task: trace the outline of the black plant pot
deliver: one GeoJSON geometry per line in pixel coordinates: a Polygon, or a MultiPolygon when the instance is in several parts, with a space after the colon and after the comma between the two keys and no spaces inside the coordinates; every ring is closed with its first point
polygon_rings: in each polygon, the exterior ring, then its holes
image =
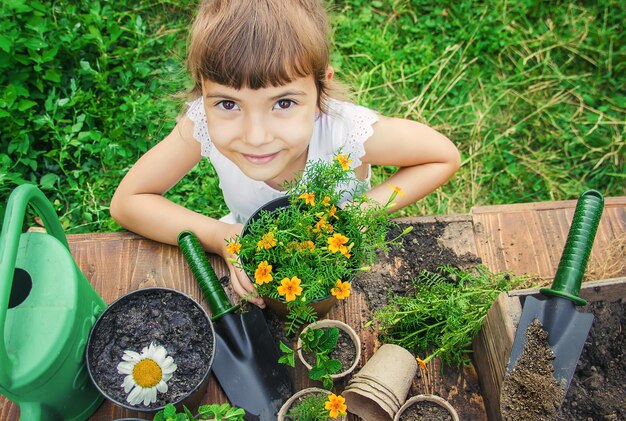
{"type": "Polygon", "coordinates": [[[273,213],[281,209],[287,208],[291,206],[290,200],[290,196],[282,196],[284,197],[279,197],[268,202],[257,209],[250,217],[244,226],[242,233],[245,235],[247,226],[250,222],[258,218],[259,214],[263,211],[273,213]]]}
{"type": "MultiPolygon", "coordinates": [[[[283,196],[272,200],[263,205],[254,212],[246,222],[242,231],[242,236],[245,236],[248,230],[248,225],[257,219],[263,211],[270,213],[274,213],[292,206],[289,196],[283,196]]],[[[326,297],[312,301],[309,303],[319,318],[323,317],[333,308],[337,301],[334,296],[330,295],[326,297]]],[[[264,295],[263,299],[268,308],[277,315],[280,319],[285,320],[289,311],[286,304],[283,300],[275,299],[264,295]]],[[[246,273],[251,280],[254,280],[254,273],[246,273]]]]}
{"type": "Polygon", "coordinates": [[[93,383],[104,396],[118,406],[132,410],[149,413],[156,412],[164,408],[166,404],[171,403],[181,410],[183,405],[195,408],[206,392],[215,350],[215,336],[213,326],[208,314],[196,301],[184,294],[172,289],[164,288],[146,288],[126,294],[110,304],[97,320],[90,333],[86,350],[86,361],[89,374],[93,383]],[[117,366],[122,360],[122,356],[125,350],[132,350],[140,353],[143,348],[149,346],[151,342],[163,346],[178,366],[172,377],[167,382],[169,391],[157,394],[157,401],[145,407],[142,402],[136,405],[130,405],[126,400],[127,395],[122,386],[125,376],[117,372],[117,366]]]}

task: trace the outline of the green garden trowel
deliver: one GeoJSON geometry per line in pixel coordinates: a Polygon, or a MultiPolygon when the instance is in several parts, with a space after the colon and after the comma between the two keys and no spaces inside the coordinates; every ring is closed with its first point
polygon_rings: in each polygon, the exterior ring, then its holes
{"type": "Polygon", "coordinates": [[[539,289],[546,299],[538,299],[528,295],[524,301],[522,314],[517,329],[508,367],[508,372],[512,371],[525,346],[527,328],[536,319],[540,322],[548,334],[548,341],[555,357],[553,361],[554,377],[566,393],[593,321],[593,314],[578,312],[576,306],[586,306],[586,301],[578,296],[582,281],[603,209],[604,201],[602,194],[594,190],[588,190],[581,195],[578,201],[563,253],[551,288],[539,289]]]}
{"type": "Polygon", "coordinates": [[[258,419],[262,421],[276,420],[277,413],[284,401],[288,399],[292,392],[291,381],[285,365],[277,363],[280,357],[279,350],[268,328],[264,315],[258,307],[252,306],[243,311],[237,306],[232,305],[211,266],[197,237],[191,231],[182,231],[178,237],[178,243],[203,293],[212,315],[216,336],[216,349],[213,366],[213,371],[231,404],[245,409],[248,414],[247,419],[258,419]]]}

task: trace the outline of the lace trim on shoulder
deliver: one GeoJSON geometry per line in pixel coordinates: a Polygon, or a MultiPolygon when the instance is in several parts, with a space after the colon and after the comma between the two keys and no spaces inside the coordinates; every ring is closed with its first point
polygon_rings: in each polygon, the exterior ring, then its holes
{"type": "Polygon", "coordinates": [[[186,114],[194,123],[193,137],[201,144],[201,152],[202,156],[209,157],[213,147],[212,141],[209,136],[206,116],[203,104],[203,98],[201,96],[195,100],[188,103],[189,108],[186,114]]]}
{"type": "Polygon", "coordinates": [[[344,151],[348,152],[352,160],[353,169],[359,167],[362,163],[360,158],[365,154],[365,150],[364,145],[365,141],[371,137],[373,133],[373,124],[378,121],[379,117],[374,111],[364,107],[359,106],[355,106],[350,115],[350,127],[347,136],[346,143],[344,147],[344,151]]]}

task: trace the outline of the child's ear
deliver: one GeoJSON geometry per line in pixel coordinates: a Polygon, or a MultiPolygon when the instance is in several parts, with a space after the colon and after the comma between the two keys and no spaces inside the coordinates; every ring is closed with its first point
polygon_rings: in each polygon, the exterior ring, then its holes
{"type": "Polygon", "coordinates": [[[332,79],[334,75],[334,68],[330,65],[328,66],[327,66],[325,74],[326,76],[326,80],[328,81],[332,80],[332,79]]]}

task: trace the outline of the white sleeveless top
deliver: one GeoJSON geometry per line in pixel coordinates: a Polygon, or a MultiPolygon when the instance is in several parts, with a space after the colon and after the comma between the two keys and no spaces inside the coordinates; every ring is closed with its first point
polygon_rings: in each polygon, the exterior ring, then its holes
{"type": "MultiPolygon", "coordinates": [[[[222,218],[222,221],[232,223],[244,223],[260,207],[269,201],[286,194],[269,186],[265,182],[254,180],[246,176],[238,167],[216,149],[211,141],[202,96],[189,103],[187,115],[194,123],[193,137],[201,144],[201,154],[210,160],[219,177],[219,185],[223,193],[225,202],[231,213],[222,218]]],[[[314,123],[314,128],[308,151],[307,163],[321,159],[330,163],[340,150],[345,154],[349,154],[352,161],[351,168],[358,168],[361,164],[360,158],[365,154],[364,143],[373,133],[372,125],[378,120],[378,115],[370,109],[350,103],[331,99],[328,103],[328,112],[319,114],[314,123]]],[[[369,168],[366,181],[369,187],[369,168]]]]}

